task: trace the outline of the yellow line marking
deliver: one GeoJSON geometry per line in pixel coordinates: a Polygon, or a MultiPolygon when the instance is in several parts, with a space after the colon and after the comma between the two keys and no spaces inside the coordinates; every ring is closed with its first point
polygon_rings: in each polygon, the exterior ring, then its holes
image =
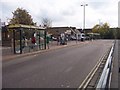
{"type": "Polygon", "coordinates": [[[84,89],[85,89],[95,74],[101,64],[101,63],[103,60],[105,56],[105,54],[106,56],[109,50],[107,51],[106,52],[102,57],[101,55],[101,57],[97,63],[91,71],[84,80],[77,90],[84,89]],[[85,84],[85,85],[84,86],[84,84],[85,84]]]}

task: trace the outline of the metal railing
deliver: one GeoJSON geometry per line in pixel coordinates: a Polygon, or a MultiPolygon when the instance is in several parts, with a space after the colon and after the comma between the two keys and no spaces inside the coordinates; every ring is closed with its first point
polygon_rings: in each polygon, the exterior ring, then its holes
{"type": "MultiPolygon", "coordinates": [[[[108,51],[106,51],[102,57],[101,55],[101,57],[97,63],[94,67],[90,72],[83,82],[82,83],[77,90],[84,90],[89,89],[89,86],[92,86],[93,89],[94,88],[96,87],[95,83],[91,83],[93,84],[92,85],[90,84],[93,79],[94,79],[95,82],[98,80],[96,78],[95,80],[94,78],[95,74],[99,72],[96,71],[98,71],[102,63],[104,63],[104,59],[108,53],[108,51]]],[[[90,88],[91,88],[91,87],[90,87],[90,88]]]]}
{"type": "Polygon", "coordinates": [[[112,66],[112,57],[114,46],[112,46],[112,47],[109,54],[104,68],[100,78],[97,85],[96,90],[103,90],[109,88],[110,81],[109,80],[112,66]]]}

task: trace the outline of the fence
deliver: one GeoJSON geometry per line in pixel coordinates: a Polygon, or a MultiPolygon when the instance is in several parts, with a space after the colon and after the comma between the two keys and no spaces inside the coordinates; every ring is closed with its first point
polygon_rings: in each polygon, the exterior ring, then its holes
{"type": "Polygon", "coordinates": [[[114,47],[113,45],[111,49],[108,57],[104,68],[101,76],[96,88],[96,90],[102,90],[100,89],[104,90],[109,88],[110,82],[110,77],[112,65],[112,56],[114,47]]]}

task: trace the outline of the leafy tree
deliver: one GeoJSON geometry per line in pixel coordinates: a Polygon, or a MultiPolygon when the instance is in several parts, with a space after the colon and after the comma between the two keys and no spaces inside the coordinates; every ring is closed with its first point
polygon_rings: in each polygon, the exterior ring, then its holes
{"type": "Polygon", "coordinates": [[[103,38],[107,39],[109,37],[107,37],[109,33],[109,27],[108,23],[104,23],[101,27],[100,33],[103,37],[103,38]]]}
{"type": "Polygon", "coordinates": [[[37,23],[34,23],[32,18],[30,14],[24,9],[21,8],[17,8],[13,13],[12,11],[13,17],[10,21],[9,24],[18,24],[31,25],[35,25],[37,23]]]}
{"type": "Polygon", "coordinates": [[[93,33],[99,33],[101,37],[102,38],[106,38],[104,39],[111,38],[110,35],[112,31],[110,31],[110,29],[108,28],[110,28],[108,24],[109,23],[105,23],[102,25],[98,25],[100,24],[95,25],[92,30],[93,33]]]}
{"type": "Polygon", "coordinates": [[[92,30],[93,33],[99,33],[100,25],[98,24],[94,26],[92,30]]]}

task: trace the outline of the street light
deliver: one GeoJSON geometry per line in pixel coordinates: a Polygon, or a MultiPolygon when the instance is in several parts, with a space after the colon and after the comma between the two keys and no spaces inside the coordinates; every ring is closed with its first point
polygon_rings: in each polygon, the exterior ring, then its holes
{"type": "Polygon", "coordinates": [[[2,26],[1,20],[0,18],[0,30],[2,26]]]}
{"type": "Polygon", "coordinates": [[[83,4],[80,6],[83,6],[83,30],[82,31],[86,30],[85,29],[85,6],[88,6],[88,4],[83,4]]]}

